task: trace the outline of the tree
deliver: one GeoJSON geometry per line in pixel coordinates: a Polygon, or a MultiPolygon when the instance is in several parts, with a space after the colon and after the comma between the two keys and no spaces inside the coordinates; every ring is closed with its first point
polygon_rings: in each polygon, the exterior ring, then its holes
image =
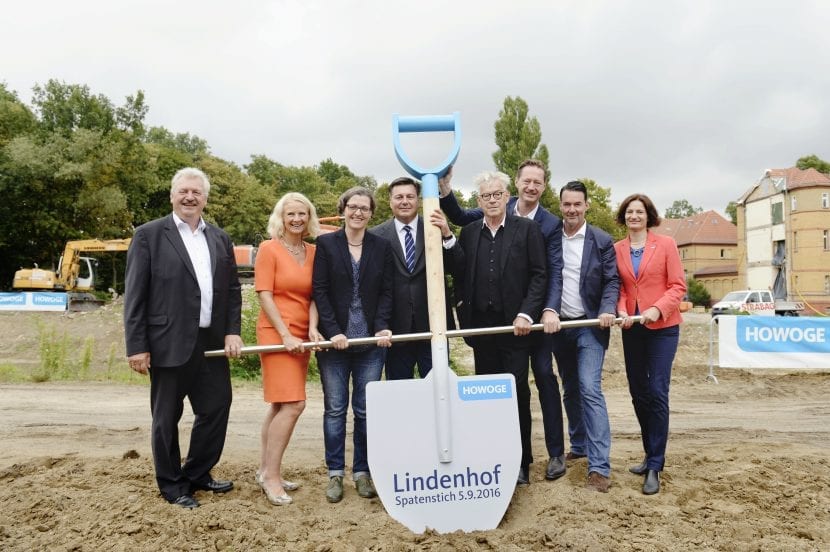
{"type": "Polygon", "coordinates": [[[731,201],[726,205],[725,211],[727,215],[730,219],[732,223],[737,225],[737,204],[735,201],[731,201]]]}
{"type": "Polygon", "coordinates": [[[711,303],[711,296],[704,284],[691,277],[687,277],[687,294],[688,300],[692,302],[695,305],[704,306],[708,307],[711,303]]]}
{"type": "Polygon", "coordinates": [[[667,218],[672,218],[676,219],[685,218],[703,212],[703,208],[692,206],[685,198],[680,200],[675,200],[670,207],[665,210],[664,217],[667,218]]]}
{"type": "Polygon", "coordinates": [[[826,174],[830,174],[830,162],[824,161],[814,154],[799,158],[796,163],[796,167],[802,170],[805,170],[809,168],[813,168],[822,173],[826,174]]]}
{"type": "MultiPolygon", "coordinates": [[[[584,178],[579,180],[586,186],[588,193],[588,197],[590,204],[585,216],[587,222],[609,233],[615,240],[620,239],[625,236],[626,230],[617,223],[615,213],[610,204],[611,189],[600,186],[592,179],[584,178]]],[[[560,212],[559,203],[557,197],[555,214],[560,212]]]]}
{"type": "MultiPolygon", "coordinates": [[[[504,101],[502,110],[494,124],[495,132],[495,142],[499,149],[492,154],[496,169],[514,178],[521,162],[529,158],[536,158],[543,162],[547,167],[549,154],[547,148],[544,144],[540,144],[542,136],[540,125],[536,117],[528,117],[528,104],[520,97],[513,98],[509,96],[504,101]]],[[[511,193],[516,193],[515,186],[511,184],[511,193]]],[[[549,178],[549,174],[545,174],[546,182],[549,178]]]]}

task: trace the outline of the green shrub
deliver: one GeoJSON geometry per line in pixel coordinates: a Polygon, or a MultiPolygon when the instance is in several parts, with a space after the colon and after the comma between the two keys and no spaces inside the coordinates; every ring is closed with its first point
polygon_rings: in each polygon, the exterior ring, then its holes
{"type": "Polygon", "coordinates": [[[711,298],[710,294],[703,284],[692,277],[687,278],[687,292],[688,300],[694,304],[708,307],[711,303],[711,298]]]}

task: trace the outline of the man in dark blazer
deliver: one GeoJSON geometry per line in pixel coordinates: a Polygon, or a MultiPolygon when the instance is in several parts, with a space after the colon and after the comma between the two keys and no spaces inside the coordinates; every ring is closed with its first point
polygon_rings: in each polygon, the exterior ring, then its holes
{"type": "Polygon", "coordinates": [[[473,348],[476,374],[510,373],[515,377],[522,450],[522,457],[517,483],[529,484],[528,472],[532,457],[530,433],[530,393],[528,381],[528,364],[532,343],[530,335],[531,325],[540,318],[547,291],[547,268],[544,239],[538,225],[531,220],[506,213],[508,176],[502,173],[484,172],[475,179],[479,192],[478,201],[484,215],[483,221],[475,221],[464,226],[457,241],[452,235],[441,212],[431,214],[431,222],[441,229],[447,251],[444,258],[449,261],[456,288],[456,297],[461,299],[458,309],[461,328],[469,328],[513,325],[514,334],[499,334],[467,339],[473,348]]]}
{"type": "Polygon", "coordinates": [[[210,472],[220,458],[224,444],[231,400],[229,365],[226,357],[205,359],[205,350],[224,348],[226,356],[238,356],[241,348],[241,293],[231,241],[226,233],[201,219],[211,185],[206,175],[196,168],[184,168],[173,177],[170,196],[173,214],[137,227],[127,255],[124,312],[126,351],[131,370],[150,375],[152,427],[151,439],[157,483],[162,494],[169,502],[185,508],[197,508],[199,504],[192,494],[197,489],[223,493],[233,489],[233,482],[214,480],[210,472]],[[178,423],[182,414],[185,395],[189,400],[195,416],[188,453],[183,465],[178,440],[178,423]]]}
{"type": "MultiPolygon", "coordinates": [[[[531,357],[531,363],[542,413],[546,447],[549,457],[545,473],[546,479],[555,480],[566,474],[562,404],[558,382],[553,369],[552,356],[552,334],[559,330],[559,320],[557,314],[560,308],[562,285],[561,220],[541,206],[540,200],[547,183],[547,168],[540,160],[528,159],[520,164],[514,181],[519,195],[508,199],[507,213],[533,220],[538,224],[545,240],[547,256],[548,284],[545,303],[541,321],[544,325],[544,333],[534,335],[531,357]]],[[[465,210],[460,207],[450,187],[450,174],[439,181],[441,195],[440,206],[451,222],[457,225],[464,225],[482,218],[483,212],[478,208],[465,210]]]]}
{"type": "MultiPolygon", "coordinates": [[[[370,230],[373,234],[384,238],[390,243],[394,259],[393,310],[391,320],[391,329],[394,335],[425,332],[430,330],[429,323],[423,219],[418,216],[420,189],[420,183],[409,177],[400,177],[390,182],[388,190],[393,217],[370,230]]],[[[432,369],[432,357],[431,344],[428,340],[395,343],[388,351],[385,366],[386,380],[409,379],[413,377],[416,363],[419,375],[423,379],[432,369]]],[[[448,290],[444,290],[447,301],[447,328],[454,328],[448,290]]]]}
{"type": "Polygon", "coordinates": [[[587,187],[581,181],[571,181],[560,190],[560,205],[563,218],[562,251],[564,264],[562,300],[559,315],[562,321],[586,319],[599,319],[599,326],[561,329],[554,339],[554,353],[563,383],[565,408],[567,412],[571,450],[566,457],[571,460],[588,456],[588,479],[584,487],[601,492],[607,492],[610,485],[610,425],[601,383],[604,355],[609,343],[610,329],[616,318],[616,306],[619,293],[619,282],[613,238],[585,221],[585,214],[589,207],[587,187]]]}

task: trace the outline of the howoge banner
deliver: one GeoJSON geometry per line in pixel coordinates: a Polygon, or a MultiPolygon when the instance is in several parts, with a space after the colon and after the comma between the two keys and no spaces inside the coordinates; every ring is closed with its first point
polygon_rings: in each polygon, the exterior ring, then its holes
{"type": "Polygon", "coordinates": [[[718,321],[719,367],[752,368],[830,368],[830,318],[816,317],[719,316],[718,321]]]}

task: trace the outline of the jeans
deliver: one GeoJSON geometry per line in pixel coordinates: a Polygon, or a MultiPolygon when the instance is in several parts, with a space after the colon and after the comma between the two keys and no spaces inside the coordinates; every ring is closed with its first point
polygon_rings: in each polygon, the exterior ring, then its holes
{"type": "Polygon", "coordinates": [[[604,396],[601,388],[602,368],[606,349],[598,340],[592,327],[562,329],[554,338],[554,353],[558,366],[563,385],[563,400],[567,415],[571,449],[574,454],[586,455],[588,460],[588,472],[596,472],[606,477],[610,476],[610,452],[611,436],[609,419],[604,396]]]}
{"type": "Polygon", "coordinates": [[[669,425],[669,393],[672,365],[679,341],[679,325],[653,330],[636,324],[629,329],[623,331],[622,337],[626,370],[630,392],[636,415],[640,426],[647,468],[659,471],[664,467],[669,425]]]}
{"type": "Polygon", "coordinates": [[[366,383],[380,380],[386,351],[376,346],[367,350],[358,352],[331,350],[316,353],[324,396],[324,432],[325,456],[329,477],[337,475],[343,476],[345,472],[345,455],[346,419],[349,401],[349,380],[352,379],[352,408],[354,419],[353,444],[353,476],[368,475],[369,471],[367,448],[366,423],[366,383]]]}

